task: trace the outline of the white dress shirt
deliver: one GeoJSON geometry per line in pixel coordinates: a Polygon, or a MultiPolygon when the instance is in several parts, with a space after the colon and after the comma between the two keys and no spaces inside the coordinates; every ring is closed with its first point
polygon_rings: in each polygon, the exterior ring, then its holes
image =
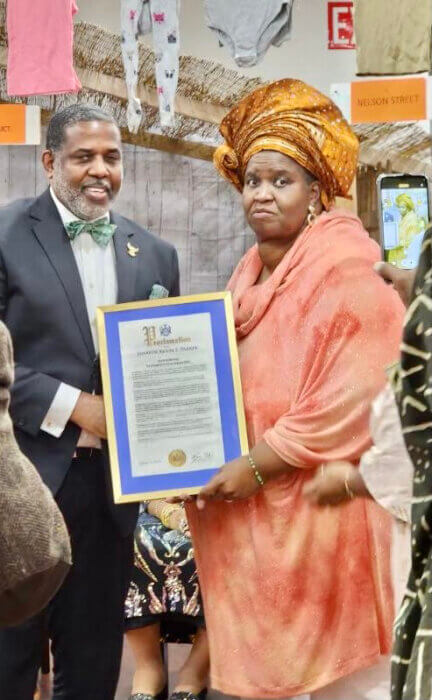
{"type": "MultiPolygon", "coordinates": [[[[99,306],[115,304],[117,299],[117,282],[114,247],[112,239],[105,248],[97,244],[88,232],[83,232],[70,242],[81,279],[96,355],[98,351],[98,340],[96,326],[96,310],[99,306]]],[[[61,436],[78,400],[81,390],[63,382],[59,387],[41,426],[42,430],[57,438],[61,436]]],[[[52,189],[49,190],[64,225],[80,219],[71,213],[56,196],[52,189]]],[[[78,447],[100,447],[101,443],[98,437],[83,430],[78,441],[78,447]]],[[[97,220],[109,218],[109,211],[97,220]]]]}

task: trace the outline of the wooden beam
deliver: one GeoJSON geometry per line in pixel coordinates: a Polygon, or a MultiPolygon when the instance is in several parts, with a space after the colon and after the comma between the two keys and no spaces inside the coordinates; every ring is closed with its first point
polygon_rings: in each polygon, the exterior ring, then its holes
{"type": "MultiPolygon", "coordinates": [[[[169,137],[163,134],[152,133],[141,129],[137,134],[131,134],[127,128],[121,128],[122,139],[125,143],[208,161],[212,160],[215,148],[207,144],[169,137]]],[[[84,89],[113,96],[126,102],[127,98],[127,92],[124,80],[87,70],[77,69],[77,73],[84,89]]],[[[183,97],[178,95],[176,101],[176,111],[184,116],[216,124],[222,119],[226,110],[218,105],[204,104],[183,97]]],[[[158,107],[157,91],[141,86],[138,92],[139,97],[142,102],[153,107],[158,107]]],[[[7,48],[0,46],[0,67],[7,67],[7,48]]],[[[51,115],[50,111],[42,110],[42,123],[47,124],[51,115]]],[[[7,102],[7,99],[0,99],[0,102],[7,102]]]]}
{"type": "Polygon", "coordinates": [[[132,134],[125,128],[121,128],[122,141],[135,145],[147,148],[164,151],[170,153],[194,158],[203,160],[212,161],[215,148],[205,144],[179,139],[171,138],[163,135],[142,131],[137,134],[132,134]]]}
{"type": "MultiPolygon", "coordinates": [[[[184,156],[203,160],[212,161],[215,149],[205,144],[172,138],[162,135],[141,131],[137,134],[132,134],[125,128],[121,128],[122,142],[134,145],[184,156]]],[[[52,113],[47,110],[42,110],[41,115],[42,124],[46,125],[50,120],[52,113]]]]}
{"type": "MultiPolygon", "coordinates": [[[[102,93],[127,101],[127,91],[124,79],[111,76],[75,66],[76,72],[82,84],[83,88],[102,93]]],[[[178,93],[174,104],[177,113],[183,116],[218,125],[228,110],[218,104],[204,103],[190,99],[178,93]]],[[[138,85],[137,94],[141,102],[154,108],[158,108],[158,98],[156,89],[147,87],[143,85],[138,85]]],[[[7,47],[0,46],[0,67],[7,68],[7,47]]]]}
{"type": "MultiPolygon", "coordinates": [[[[204,103],[187,98],[179,93],[177,93],[175,101],[175,112],[186,117],[196,119],[218,125],[226,113],[227,109],[216,104],[204,103]]],[[[86,69],[75,67],[78,76],[81,82],[83,87],[95,91],[102,92],[127,101],[127,91],[124,79],[99,73],[86,69]]],[[[156,89],[147,87],[141,84],[137,88],[137,95],[141,102],[155,108],[159,107],[158,97],[156,89]]]]}

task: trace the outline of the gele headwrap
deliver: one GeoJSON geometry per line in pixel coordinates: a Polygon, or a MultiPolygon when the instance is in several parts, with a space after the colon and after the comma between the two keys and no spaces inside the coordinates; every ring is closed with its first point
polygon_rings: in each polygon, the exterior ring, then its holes
{"type": "Polygon", "coordinates": [[[240,192],[243,188],[243,177],[248,162],[253,155],[263,150],[274,150],[289,156],[313,174],[322,185],[322,201],[325,208],[329,209],[336,196],[347,197],[356,171],[359,146],[358,140],[336,105],[327,97],[301,81],[293,79],[285,79],[261,87],[246,97],[225,116],[219,128],[226,142],[215,151],[214,163],[218,171],[235,185],[240,192]]]}

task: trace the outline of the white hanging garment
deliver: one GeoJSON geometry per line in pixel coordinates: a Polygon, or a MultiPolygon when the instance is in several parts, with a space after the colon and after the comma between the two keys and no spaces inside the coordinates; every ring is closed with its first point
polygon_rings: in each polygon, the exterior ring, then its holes
{"type": "Polygon", "coordinates": [[[179,14],[180,4],[179,0],[121,0],[122,52],[128,96],[127,120],[129,131],[134,134],[138,131],[142,118],[142,107],[137,95],[139,60],[138,37],[153,32],[153,43],[156,62],[155,68],[161,126],[172,126],[174,122],[174,102],[178,83],[179,63],[179,14]]]}
{"type": "Polygon", "coordinates": [[[150,0],[153,29],[153,42],[156,59],[156,78],[159,101],[160,117],[162,126],[172,126],[174,122],[174,104],[178,81],[179,65],[179,0],[150,0]]]}

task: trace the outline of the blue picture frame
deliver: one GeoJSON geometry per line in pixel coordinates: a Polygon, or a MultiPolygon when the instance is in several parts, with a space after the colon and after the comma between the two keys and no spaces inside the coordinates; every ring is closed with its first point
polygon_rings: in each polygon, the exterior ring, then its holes
{"type": "Polygon", "coordinates": [[[107,431],[114,499],[115,503],[133,502],[184,494],[196,494],[210,479],[222,464],[207,464],[201,469],[175,468],[169,473],[134,475],[129,440],[127,402],[123,375],[119,327],[122,322],[141,320],[154,323],[161,318],[207,313],[210,318],[221,422],[224,462],[228,462],[248,452],[248,445],[231,297],[229,292],[212,293],[128,303],[99,308],[97,317],[104,399],[107,422],[107,431]]]}

